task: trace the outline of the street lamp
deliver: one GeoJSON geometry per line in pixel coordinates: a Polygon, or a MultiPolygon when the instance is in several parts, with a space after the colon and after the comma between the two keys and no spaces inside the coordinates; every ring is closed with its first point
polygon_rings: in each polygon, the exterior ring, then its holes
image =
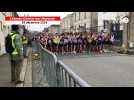
{"type": "Polygon", "coordinates": [[[130,20],[129,16],[124,16],[120,18],[120,23],[123,24],[124,27],[126,27],[126,31],[123,32],[126,32],[126,41],[125,45],[122,46],[126,46],[124,47],[125,49],[128,48],[128,43],[129,45],[128,41],[129,37],[129,18],[130,20]]]}
{"type": "Polygon", "coordinates": [[[128,49],[128,43],[129,45],[128,41],[129,37],[129,17],[128,16],[124,16],[122,19],[122,22],[127,25],[127,45],[126,43],[127,47],[128,49]]]}

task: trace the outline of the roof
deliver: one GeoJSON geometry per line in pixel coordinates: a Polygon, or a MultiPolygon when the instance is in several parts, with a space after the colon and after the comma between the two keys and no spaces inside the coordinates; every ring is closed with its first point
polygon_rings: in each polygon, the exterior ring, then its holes
{"type": "Polygon", "coordinates": [[[52,25],[49,27],[60,27],[60,25],[52,25]]]}
{"type": "Polygon", "coordinates": [[[18,13],[16,12],[12,12],[13,14],[13,16],[18,16],[18,13]]]}
{"type": "Polygon", "coordinates": [[[69,14],[64,17],[64,18],[61,19],[64,20],[69,17],[73,17],[73,15],[74,13],[70,14],[69,14]]]}

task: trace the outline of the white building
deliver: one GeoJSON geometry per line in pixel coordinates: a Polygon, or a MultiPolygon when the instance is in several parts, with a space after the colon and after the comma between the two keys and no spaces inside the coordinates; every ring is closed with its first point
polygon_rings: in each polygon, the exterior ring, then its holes
{"type": "Polygon", "coordinates": [[[129,48],[133,48],[134,50],[134,12],[130,12],[129,14],[130,18],[129,21],[130,19],[129,23],[130,22],[129,28],[128,39],[127,38],[128,42],[129,48]]]}
{"type": "MultiPolygon", "coordinates": [[[[115,23],[118,17],[118,19],[120,19],[125,16],[128,15],[128,12],[98,12],[98,26],[99,26],[98,30],[100,33],[101,30],[105,30],[104,27],[104,23],[106,22],[110,22],[115,23]]],[[[106,31],[108,31],[107,28],[106,31]]]]}
{"type": "Polygon", "coordinates": [[[72,32],[73,30],[72,31],[73,25],[73,14],[69,14],[61,20],[61,32],[72,32]]]}
{"type": "Polygon", "coordinates": [[[119,46],[124,45],[122,46],[126,45],[126,41],[128,41],[128,37],[127,39],[128,35],[126,34],[130,34],[126,31],[128,30],[127,26],[128,28],[127,24],[125,24],[122,22],[122,18],[126,16],[129,16],[129,12],[98,12],[98,27],[99,25],[98,31],[101,32],[99,31],[103,30],[107,33],[109,33],[113,32],[115,36],[116,44],[119,46]]]}
{"type": "Polygon", "coordinates": [[[74,30],[75,32],[86,31],[84,30],[88,31],[91,31],[92,28],[97,26],[98,21],[97,12],[74,12],[73,16],[74,24],[74,30]]]}
{"type": "Polygon", "coordinates": [[[50,25],[52,26],[48,27],[48,32],[51,33],[60,33],[60,25],[50,25]]]}
{"type": "Polygon", "coordinates": [[[80,28],[81,26],[85,26],[83,27],[87,28],[91,26],[91,21],[90,17],[91,19],[91,14],[88,12],[74,12],[73,21],[74,19],[74,31],[77,32],[81,31],[80,28]]]}
{"type": "Polygon", "coordinates": [[[96,31],[97,27],[96,27],[98,24],[98,13],[96,12],[75,12],[73,13],[68,15],[61,20],[61,26],[62,32],[76,32],[91,31],[92,28],[96,29],[92,31],[96,31]]]}
{"type": "Polygon", "coordinates": [[[10,31],[11,31],[11,27],[8,25],[6,25],[5,20],[5,16],[14,16],[15,14],[15,12],[0,12],[0,55],[1,55],[5,53],[5,38],[10,31]]]}

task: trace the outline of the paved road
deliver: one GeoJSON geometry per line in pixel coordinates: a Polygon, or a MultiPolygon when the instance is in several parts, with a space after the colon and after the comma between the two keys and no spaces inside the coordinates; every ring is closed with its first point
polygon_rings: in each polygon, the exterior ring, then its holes
{"type": "Polygon", "coordinates": [[[100,55],[96,56],[91,56],[67,57],[62,58],[62,61],[66,64],[76,73],[83,79],[88,82],[91,86],[96,87],[108,87],[106,86],[113,87],[125,87],[134,86],[134,56],[116,55],[100,55]]]}
{"type": "Polygon", "coordinates": [[[7,55],[3,55],[1,56],[0,57],[0,87],[15,87],[15,85],[10,83],[11,79],[11,69],[10,65],[9,58],[7,55]]]}

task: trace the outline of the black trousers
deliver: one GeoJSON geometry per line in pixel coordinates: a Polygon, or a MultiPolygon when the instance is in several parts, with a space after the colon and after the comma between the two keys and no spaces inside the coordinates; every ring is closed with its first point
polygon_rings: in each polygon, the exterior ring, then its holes
{"type": "Polygon", "coordinates": [[[12,81],[16,82],[21,80],[20,77],[22,67],[22,63],[21,60],[18,60],[14,61],[16,60],[11,60],[11,81],[12,81]]]}

